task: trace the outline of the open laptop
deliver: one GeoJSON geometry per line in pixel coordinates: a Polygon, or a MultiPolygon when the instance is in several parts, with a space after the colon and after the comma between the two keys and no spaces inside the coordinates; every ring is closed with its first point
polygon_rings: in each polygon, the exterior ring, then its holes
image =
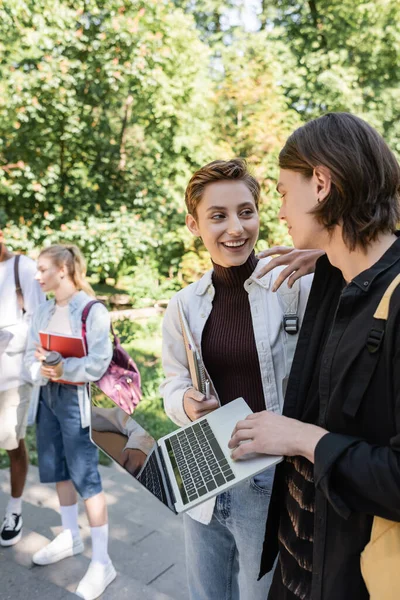
{"type": "Polygon", "coordinates": [[[184,512],[243,481],[280,462],[283,457],[254,454],[246,460],[234,461],[230,458],[229,440],[237,422],[244,419],[252,412],[243,398],[239,398],[187,426],[178,429],[156,441],[151,432],[139,427],[132,416],[126,413],[92,383],[91,386],[91,407],[92,415],[90,433],[92,441],[106,454],[122,466],[142,485],[175,513],[184,512]],[[134,449],[136,442],[138,447],[147,449],[145,454],[138,452],[143,458],[143,463],[134,470],[123,459],[125,444],[134,449]]]}

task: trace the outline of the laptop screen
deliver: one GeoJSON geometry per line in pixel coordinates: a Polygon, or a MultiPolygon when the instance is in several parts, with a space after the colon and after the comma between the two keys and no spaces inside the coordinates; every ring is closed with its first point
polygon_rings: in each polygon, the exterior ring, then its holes
{"type": "Polygon", "coordinates": [[[132,416],[128,414],[118,406],[95,385],[91,383],[91,439],[100,449],[128,472],[162,502],[171,508],[170,503],[168,488],[161,459],[156,445],[157,439],[178,428],[166,416],[162,409],[151,412],[145,404],[139,404],[132,416]]]}

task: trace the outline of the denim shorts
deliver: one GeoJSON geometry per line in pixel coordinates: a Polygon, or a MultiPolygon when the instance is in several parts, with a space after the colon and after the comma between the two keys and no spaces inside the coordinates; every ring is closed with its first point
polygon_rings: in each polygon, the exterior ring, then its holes
{"type": "Polygon", "coordinates": [[[82,499],[87,499],[101,492],[102,488],[100,476],[98,469],[98,451],[95,445],[91,442],[89,434],[89,427],[82,428],[79,404],[77,392],[77,386],[50,382],[46,385],[41,387],[36,431],[40,481],[44,483],[52,483],[71,480],[82,499]]]}

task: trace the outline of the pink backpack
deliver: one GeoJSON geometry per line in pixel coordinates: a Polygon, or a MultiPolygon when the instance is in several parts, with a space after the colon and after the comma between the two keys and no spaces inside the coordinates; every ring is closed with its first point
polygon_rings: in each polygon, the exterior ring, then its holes
{"type": "MultiPolygon", "coordinates": [[[[123,348],[118,337],[117,337],[111,323],[111,332],[113,336],[113,355],[109,367],[102,377],[95,383],[115,404],[121,408],[128,414],[132,414],[142,397],[140,373],[134,361],[123,348]]],[[[88,348],[86,334],[86,323],[91,307],[97,303],[105,304],[98,300],[93,300],[86,305],[82,313],[82,337],[84,340],[87,352],[88,348]]]]}

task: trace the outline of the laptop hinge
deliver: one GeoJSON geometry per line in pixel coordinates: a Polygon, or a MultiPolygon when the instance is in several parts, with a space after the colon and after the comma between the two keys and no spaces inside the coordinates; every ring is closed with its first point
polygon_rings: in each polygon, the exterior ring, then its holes
{"type": "Polygon", "coordinates": [[[166,466],[161,447],[157,443],[156,448],[156,455],[158,464],[163,476],[163,481],[165,485],[166,491],[169,507],[172,510],[177,514],[175,507],[176,499],[174,492],[170,483],[168,472],[166,466]]]}

